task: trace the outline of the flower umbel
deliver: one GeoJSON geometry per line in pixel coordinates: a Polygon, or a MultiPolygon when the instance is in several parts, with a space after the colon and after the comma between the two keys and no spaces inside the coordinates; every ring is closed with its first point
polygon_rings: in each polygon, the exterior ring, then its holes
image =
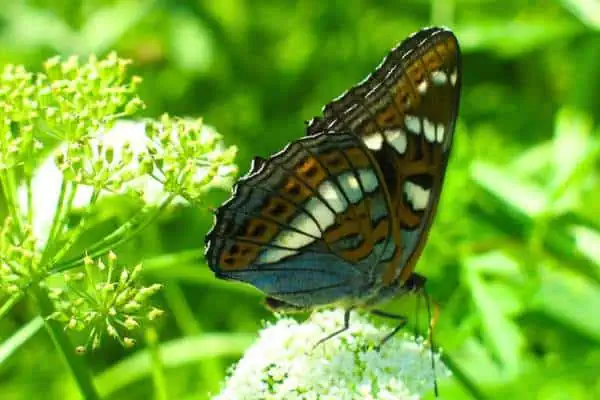
{"type": "MultiPolygon", "coordinates": [[[[378,399],[389,400],[418,399],[433,388],[434,372],[431,367],[431,353],[422,340],[396,335],[377,351],[375,347],[389,328],[373,326],[365,317],[354,314],[349,330],[312,349],[316,342],[342,326],[343,311],[325,311],[313,314],[309,320],[301,324],[292,319],[282,319],[262,330],[256,343],[250,347],[232,372],[222,391],[214,400],[253,399],[378,399]]],[[[439,354],[435,354],[436,375],[438,379],[451,374],[439,358],[439,354]]]]}
{"type": "Polygon", "coordinates": [[[163,313],[149,304],[149,298],[161,288],[159,284],[144,286],[136,282],[142,267],[125,268],[117,264],[117,256],[109,250],[118,248],[153,224],[169,206],[179,199],[194,200],[211,185],[228,184],[235,169],[233,162],[235,148],[225,148],[219,135],[201,122],[164,116],[159,120],[127,120],[145,106],[136,94],[141,78],[128,75],[129,61],[112,53],[100,59],[93,55],[84,60],[77,57],[48,59],[42,72],[29,72],[22,66],[9,65],[0,70],[0,194],[7,215],[0,229],[0,301],[0,318],[30,292],[64,354],[72,352],[64,331],[87,335],[87,342],[78,349],[97,349],[104,336],[108,335],[127,347],[134,345],[133,333],[163,313]],[[56,321],[64,323],[64,330],[56,321]]]}
{"type": "Polygon", "coordinates": [[[237,171],[233,162],[236,152],[236,147],[224,148],[220,136],[213,130],[205,126],[201,120],[193,120],[177,118],[172,118],[165,114],[159,121],[149,121],[146,126],[146,134],[150,142],[147,154],[143,154],[140,162],[154,178],[162,184],[165,192],[176,194],[190,201],[196,200],[208,187],[221,184],[233,176],[237,171]]]}
{"type": "Polygon", "coordinates": [[[162,285],[158,284],[143,286],[137,282],[142,268],[141,263],[129,269],[118,266],[117,257],[114,253],[110,252],[104,260],[100,258],[93,260],[87,257],[86,262],[87,273],[81,272],[73,272],[65,273],[66,289],[53,289],[50,294],[58,308],[49,318],[65,322],[66,329],[87,332],[87,340],[85,344],[78,347],[78,352],[83,352],[89,348],[95,351],[101,344],[102,338],[107,335],[116,340],[125,347],[132,347],[135,343],[133,336],[142,321],[153,320],[162,315],[163,311],[151,306],[148,302],[150,297],[155,294],[161,289],[162,285]]]}
{"type": "Polygon", "coordinates": [[[36,248],[36,239],[29,226],[23,227],[23,236],[20,237],[14,234],[14,220],[10,217],[6,217],[0,231],[0,293],[14,294],[24,289],[30,282],[34,280],[39,272],[40,255],[36,248]]]}

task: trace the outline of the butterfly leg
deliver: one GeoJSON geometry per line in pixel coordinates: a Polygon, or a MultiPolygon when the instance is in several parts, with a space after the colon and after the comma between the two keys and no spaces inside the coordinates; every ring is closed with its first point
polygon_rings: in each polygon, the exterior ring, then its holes
{"type": "Polygon", "coordinates": [[[345,311],[344,316],[344,326],[340,329],[319,340],[314,346],[313,344],[313,350],[321,344],[334,337],[344,332],[349,329],[350,315],[353,308],[350,308],[345,311]]]}
{"type": "Polygon", "coordinates": [[[276,299],[272,297],[267,297],[265,300],[265,306],[270,310],[274,312],[289,313],[295,313],[308,311],[306,308],[298,306],[276,299]]]}
{"type": "Polygon", "coordinates": [[[376,347],[376,350],[378,350],[390,339],[407,324],[407,319],[405,316],[389,313],[379,310],[371,310],[370,312],[374,315],[399,321],[398,325],[389,333],[385,336],[383,338],[380,342],[376,347]]]}
{"type": "Polygon", "coordinates": [[[434,304],[434,315],[432,316],[430,299],[425,287],[426,278],[420,275],[413,273],[403,285],[408,291],[418,292],[418,294],[422,294],[425,300],[427,309],[428,319],[428,336],[427,341],[429,341],[431,365],[432,370],[434,371],[434,394],[437,399],[439,394],[437,379],[435,372],[434,342],[433,339],[433,328],[438,318],[439,310],[436,304],[434,304]]]}

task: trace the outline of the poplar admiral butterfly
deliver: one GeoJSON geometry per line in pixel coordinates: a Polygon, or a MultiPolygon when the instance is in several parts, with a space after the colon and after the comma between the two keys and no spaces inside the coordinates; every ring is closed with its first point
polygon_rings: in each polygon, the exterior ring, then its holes
{"type": "Polygon", "coordinates": [[[458,110],[461,84],[461,65],[459,45],[453,33],[445,28],[431,27],[414,33],[393,49],[371,75],[324,107],[323,115],[308,122],[306,136],[290,143],[267,160],[256,156],[247,175],[239,179],[230,198],[216,212],[216,223],[206,238],[206,261],[218,278],[247,282],[267,294],[267,305],[276,310],[299,311],[334,305],[346,308],[345,325],[347,329],[350,311],[356,308],[371,308],[382,301],[422,286],[424,279],[413,272],[426,241],[440,196],[453,137],[458,110]]]}

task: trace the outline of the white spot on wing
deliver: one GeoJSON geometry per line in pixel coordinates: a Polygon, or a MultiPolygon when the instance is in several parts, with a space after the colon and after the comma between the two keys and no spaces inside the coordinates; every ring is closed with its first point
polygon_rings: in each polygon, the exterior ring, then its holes
{"type": "Polygon", "coordinates": [[[355,203],[361,200],[362,196],[360,185],[354,174],[351,172],[345,172],[338,177],[338,181],[346,194],[351,203],[355,203]]]}
{"type": "Polygon", "coordinates": [[[360,180],[362,184],[365,191],[368,192],[372,192],[378,187],[378,183],[377,178],[375,174],[372,170],[368,169],[360,169],[358,172],[360,180]]]}
{"type": "Polygon", "coordinates": [[[445,128],[444,124],[440,124],[437,126],[436,133],[436,138],[437,142],[442,143],[443,143],[445,132],[445,128]]]}
{"type": "Polygon", "coordinates": [[[424,95],[427,91],[428,85],[428,81],[425,79],[423,79],[423,80],[417,87],[418,90],[421,95],[424,95]]]}
{"type": "Polygon", "coordinates": [[[338,213],[345,211],[348,205],[346,200],[341,192],[336,185],[335,185],[330,181],[324,181],[319,187],[318,191],[328,204],[338,213]]]}
{"type": "Polygon", "coordinates": [[[363,141],[368,148],[372,150],[380,150],[382,145],[383,139],[380,133],[372,133],[372,134],[364,136],[363,141]]]}
{"type": "Polygon", "coordinates": [[[281,231],[274,239],[272,242],[273,245],[278,246],[294,249],[298,249],[303,247],[313,242],[314,238],[298,232],[291,230],[286,229],[281,231]]]}
{"type": "Polygon", "coordinates": [[[318,226],[314,220],[305,214],[303,213],[298,215],[290,222],[290,226],[302,232],[304,232],[315,237],[321,237],[321,232],[318,226]]]}
{"type": "Polygon", "coordinates": [[[262,263],[274,263],[279,261],[282,259],[298,253],[297,251],[293,250],[282,249],[274,248],[270,248],[264,251],[263,251],[259,258],[258,257],[257,263],[261,264],[262,263]]]}
{"type": "Polygon", "coordinates": [[[454,69],[450,76],[450,81],[453,87],[454,85],[455,87],[457,80],[457,69],[454,69]]]}
{"type": "Polygon", "coordinates": [[[447,74],[444,71],[436,70],[431,73],[431,78],[434,85],[439,86],[443,85],[447,82],[448,78],[447,74]]]}
{"type": "Polygon", "coordinates": [[[406,115],[405,118],[405,124],[408,130],[418,135],[421,131],[421,125],[420,120],[418,117],[410,115],[406,115]]]}
{"type": "Polygon", "coordinates": [[[428,119],[424,118],[423,121],[423,125],[424,135],[426,139],[430,142],[434,142],[436,139],[436,131],[435,124],[428,120],[428,119]]]}
{"type": "Polygon", "coordinates": [[[403,154],[405,153],[407,146],[407,140],[406,133],[399,129],[395,130],[390,130],[385,132],[385,136],[387,141],[398,153],[403,154]]]}
{"type": "Polygon", "coordinates": [[[404,185],[404,190],[407,196],[408,201],[412,204],[413,209],[418,210],[422,210],[426,208],[429,201],[430,193],[430,189],[425,189],[421,187],[421,186],[410,181],[406,181],[404,185]]]}
{"type": "Polygon", "coordinates": [[[304,207],[308,213],[312,215],[319,224],[321,228],[321,230],[325,230],[335,222],[335,215],[318,197],[313,197],[305,203],[304,207]]]}

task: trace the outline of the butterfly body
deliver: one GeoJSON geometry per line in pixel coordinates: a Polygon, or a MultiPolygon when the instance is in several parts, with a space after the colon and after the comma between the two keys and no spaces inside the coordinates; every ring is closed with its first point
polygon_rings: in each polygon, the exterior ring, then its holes
{"type": "Polygon", "coordinates": [[[269,295],[267,304],[274,308],[292,311],[336,305],[346,308],[371,307],[388,298],[412,289],[409,282],[426,240],[438,203],[452,141],[460,93],[460,55],[456,38],[450,31],[442,28],[426,28],[411,36],[390,52],[379,67],[363,81],[324,107],[323,116],[315,118],[308,123],[306,136],[289,144],[282,150],[267,159],[255,158],[248,173],[235,186],[232,197],[217,210],[215,226],[207,236],[206,260],[217,277],[247,282],[269,295]]]}

